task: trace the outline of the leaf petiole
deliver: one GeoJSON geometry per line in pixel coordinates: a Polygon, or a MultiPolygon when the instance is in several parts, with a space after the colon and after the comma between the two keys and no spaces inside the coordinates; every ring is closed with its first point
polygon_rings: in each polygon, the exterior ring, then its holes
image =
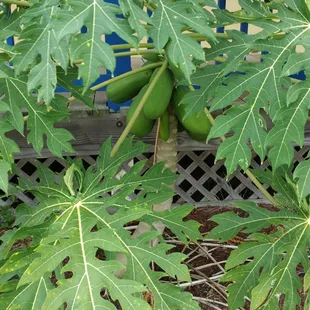
{"type": "Polygon", "coordinates": [[[135,50],[137,51],[132,51],[116,53],[113,55],[117,58],[118,57],[123,57],[135,55],[143,55],[148,54],[152,54],[157,50],[135,50]]]}

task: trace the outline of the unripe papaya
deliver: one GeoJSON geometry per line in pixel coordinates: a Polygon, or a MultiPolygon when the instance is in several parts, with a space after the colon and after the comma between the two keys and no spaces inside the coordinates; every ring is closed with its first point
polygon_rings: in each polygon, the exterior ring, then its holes
{"type": "Polygon", "coordinates": [[[120,104],[125,102],[135,97],[144,86],[150,81],[153,71],[151,70],[146,70],[124,78],[120,80],[113,82],[108,85],[106,92],[108,99],[115,103],[120,104]]]}
{"type": "MultiPolygon", "coordinates": [[[[151,92],[144,106],[143,110],[146,116],[151,119],[157,119],[164,113],[168,106],[170,101],[173,89],[174,83],[172,75],[167,68],[162,74],[154,87],[151,92]]],[[[157,74],[160,69],[161,68],[157,68],[154,72],[151,78],[150,84],[157,74]]]]}
{"type": "Polygon", "coordinates": [[[199,141],[206,141],[207,137],[208,137],[208,133],[204,134],[195,133],[191,133],[191,132],[187,130],[188,131],[186,131],[189,137],[194,140],[199,141]]]}
{"type": "Polygon", "coordinates": [[[162,140],[166,141],[169,139],[170,133],[170,120],[169,113],[168,109],[161,115],[160,120],[159,135],[162,140]]]}
{"type": "Polygon", "coordinates": [[[204,112],[200,113],[201,114],[194,113],[184,119],[186,112],[186,105],[180,105],[180,103],[183,98],[189,91],[189,89],[185,87],[179,87],[174,90],[172,97],[172,101],[175,107],[176,116],[185,128],[188,131],[192,134],[206,135],[207,136],[212,126],[207,116],[204,112]]]}
{"type": "MultiPolygon", "coordinates": [[[[130,133],[136,136],[141,138],[146,136],[152,131],[155,121],[148,118],[147,118],[142,110],[139,114],[134,123],[130,131],[130,133]]],[[[134,99],[131,105],[128,110],[127,115],[127,125],[133,116],[142,98],[146,91],[148,86],[146,85],[145,85],[134,99]]]]}

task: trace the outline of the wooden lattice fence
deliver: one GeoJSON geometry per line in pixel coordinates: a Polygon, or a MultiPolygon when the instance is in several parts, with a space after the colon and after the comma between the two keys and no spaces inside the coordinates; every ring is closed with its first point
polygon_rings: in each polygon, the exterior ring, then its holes
{"type": "MultiPolygon", "coordinates": [[[[227,205],[233,202],[246,199],[262,203],[266,202],[264,196],[246,176],[239,170],[227,178],[226,171],[222,160],[214,163],[216,152],[216,147],[212,150],[196,151],[178,151],[178,177],[175,186],[176,194],[174,198],[174,204],[192,203],[198,207],[214,205],[227,205]]],[[[23,158],[16,160],[16,166],[15,173],[10,176],[10,183],[16,183],[19,177],[30,179],[34,182],[38,181],[37,170],[37,163],[39,162],[53,171],[59,173],[63,173],[66,167],[66,161],[55,157],[39,158],[23,158]]],[[[0,199],[0,205],[13,205],[21,202],[25,202],[29,204],[37,204],[33,196],[28,193],[21,192],[17,194],[18,200],[14,201],[6,199],[0,199]]],[[[121,174],[127,171],[132,164],[140,160],[147,160],[145,169],[149,168],[153,162],[153,153],[145,153],[122,166],[122,171],[118,172],[121,174]]],[[[295,165],[306,157],[310,147],[306,146],[301,149],[296,148],[295,155],[295,165]]],[[[269,164],[267,160],[261,165],[260,160],[257,156],[252,159],[251,168],[262,169],[268,168],[269,164]]],[[[85,167],[95,164],[97,155],[84,155],[82,156],[85,167]]],[[[269,187],[265,185],[268,191],[273,191],[269,187]]]]}

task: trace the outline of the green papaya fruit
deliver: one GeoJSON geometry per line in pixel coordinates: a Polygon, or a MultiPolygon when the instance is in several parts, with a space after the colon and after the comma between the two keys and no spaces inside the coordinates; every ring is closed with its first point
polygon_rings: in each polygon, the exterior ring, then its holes
{"type": "MultiPolygon", "coordinates": [[[[144,106],[143,110],[146,116],[151,119],[157,119],[164,113],[168,106],[171,98],[172,90],[173,92],[174,81],[171,73],[167,68],[162,74],[154,87],[151,92],[144,106]]],[[[157,68],[154,72],[149,83],[150,84],[160,69],[161,68],[157,68]]]]}
{"type": "Polygon", "coordinates": [[[183,98],[190,90],[186,87],[179,87],[173,91],[172,99],[175,109],[176,115],[179,120],[185,128],[187,130],[192,134],[197,134],[208,135],[212,125],[211,124],[206,114],[203,112],[199,114],[195,113],[192,114],[186,118],[184,118],[186,114],[186,106],[183,104],[180,105],[180,103],[183,98]]]}
{"type": "Polygon", "coordinates": [[[153,72],[150,68],[149,70],[142,71],[114,82],[108,85],[106,92],[108,99],[115,103],[120,104],[125,102],[135,97],[139,92],[142,88],[144,86],[150,81],[153,72]]]}
{"type": "MultiPolygon", "coordinates": [[[[130,133],[136,136],[141,138],[146,136],[149,135],[153,128],[155,121],[151,119],[147,118],[142,110],[139,114],[134,123],[130,131],[130,133]]],[[[147,85],[145,85],[134,99],[128,110],[127,115],[127,124],[129,123],[135,112],[141,100],[147,89],[147,85]]]]}
{"type": "Polygon", "coordinates": [[[208,136],[208,133],[204,134],[195,133],[191,133],[191,132],[187,130],[188,131],[186,131],[189,137],[194,140],[199,141],[206,141],[208,136]]]}

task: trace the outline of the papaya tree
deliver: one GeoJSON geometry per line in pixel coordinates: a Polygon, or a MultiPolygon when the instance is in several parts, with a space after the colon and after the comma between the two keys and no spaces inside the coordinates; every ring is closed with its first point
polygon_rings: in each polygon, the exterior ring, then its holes
{"type": "Polygon", "coordinates": [[[296,80],[291,76],[302,71],[307,75],[310,4],[305,0],[238,1],[242,9],[232,12],[219,9],[215,0],[133,0],[106,1],[100,0],[73,1],[54,0],[44,1],[3,0],[0,9],[0,188],[6,197],[15,196],[17,189],[32,193],[38,202],[36,206],[18,205],[12,224],[1,237],[0,256],[0,303],[3,309],[175,309],[200,309],[191,295],[162,279],[172,278],[179,282],[191,280],[188,268],[184,263],[185,255],[173,252],[161,237],[164,227],[168,227],[184,244],[201,238],[198,222],[184,220],[194,206],[171,207],[176,167],[177,131],[185,131],[190,138],[205,142],[215,138],[222,139],[215,159],[224,161],[228,177],[239,167],[274,206],[272,210],[262,208],[251,202],[239,202],[236,207],[244,210],[249,216],[241,217],[231,211],[212,218],[219,225],[207,236],[224,242],[242,231],[248,234],[249,240],[232,253],[226,265],[226,273],[220,281],[231,282],[228,288],[230,309],[243,308],[246,298],[251,300],[251,309],[277,309],[281,298],[284,309],[292,309],[299,305],[303,281],[296,272],[297,267],[304,269],[304,291],[309,288],[308,254],[310,225],[309,190],[310,165],[307,158],[294,168],[294,145],[303,146],[308,115],[309,82],[296,80]],[[102,145],[95,165],[85,169],[81,159],[68,160],[68,168],[63,175],[58,175],[38,163],[38,183],[21,178],[16,186],[8,183],[8,174],[14,170],[14,154],[21,152],[18,144],[7,135],[14,130],[24,136],[39,155],[45,146],[56,158],[75,152],[72,146],[73,134],[61,126],[61,121],[70,116],[69,101],[78,100],[93,109],[91,96],[96,90],[106,86],[108,99],[118,104],[134,99],[127,113],[127,125],[114,146],[109,139],[102,145]],[[140,139],[156,131],[155,164],[144,173],[145,161],[136,162],[122,177],[117,177],[122,164],[146,152],[147,146],[140,141],[134,142],[129,133],[140,139]],[[139,55],[145,60],[142,66],[101,83],[96,82],[100,75],[100,68],[104,68],[113,74],[118,58],[139,55]],[[259,30],[253,36],[234,29],[219,33],[215,29],[242,23],[255,26],[259,30]],[[250,169],[253,152],[263,161],[267,158],[272,168],[265,171],[250,169]],[[101,38],[115,32],[126,44],[112,45],[101,38]],[[69,99],[54,91],[59,84],[72,94],[69,99]],[[134,221],[140,222],[137,231],[131,233],[127,226],[134,221]],[[262,230],[273,225],[273,233],[263,235],[262,230]],[[269,193],[262,184],[274,187],[275,196],[269,193]],[[15,37],[15,46],[9,45],[5,39],[15,37]],[[253,62],[248,56],[254,52],[259,61],[253,62]],[[233,104],[242,94],[244,99],[242,104],[233,104]],[[74,83],[75,79],[82,80],[82,87],[74,83]]]}

